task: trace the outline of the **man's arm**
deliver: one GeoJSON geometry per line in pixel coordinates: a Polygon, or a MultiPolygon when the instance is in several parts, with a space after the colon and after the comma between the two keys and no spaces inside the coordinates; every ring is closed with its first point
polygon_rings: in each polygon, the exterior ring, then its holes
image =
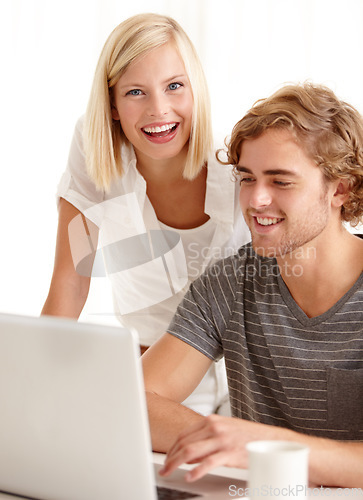
{"type": "Polygon", "coordinates": [[[305,435],[288,429],[247,421],[241,419],[211,415],[198,422],[182,432],[169,451],[161,475],[168,475],[179,466],[184,463],[201,463],[186,474],[186,480],[191,481],[196,480],[214,468],[220,466],[226,466],[244,468],[248,467],[247,459],[246,444],[251,441],[264,440],[287,440],[303,443],[310,447],[309,466],[309,481],[315,485],[349,488],[363,488],[363,443],[345,442],[305,435]]]}
{"type": "Polygon", "coordinates": [[[190,395],[197,386],[212,363],[210,359],[188,344],[169,334],[165,335],[150,347],[142,357],[145,387],[148,406],[149,418],[153,449],[155,451],[166,452],[175,441],[180,432],[193,424],[206,418],[180,404],[190,395]]]}

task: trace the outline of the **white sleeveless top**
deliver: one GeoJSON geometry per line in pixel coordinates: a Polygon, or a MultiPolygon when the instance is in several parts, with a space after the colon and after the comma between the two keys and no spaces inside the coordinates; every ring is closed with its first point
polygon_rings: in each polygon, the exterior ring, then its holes
{"type": "Polygon", "coordinates": [[[159,221],[161,229],[173,231],[179,234],[183,247],[186,260],[188,277],[188,285],[198,277],[204,271],[208,264],[208,255],[210,242],[212,241],[216,228],[216,224],[211,218],[207,222],[200,226],[192,229],[179,229],[168,226],[159,221]]]}
{"type": "MultiPolygon", "coordinates": [[[[196,229],[180,230],[168,227],[158,221],[154,210],[146,194],[146,182],[137,169],[134,151],[131,146],[122,146],[124,173],[122,177],[114,181],[109,192],[97,190],[86,171],[82,140],[82,118],[77,123],[70,151],[67,167],[58,186],[57,197],[65,199],[99,227],[99,247],[94,267],[94,276],[102,276],[106,273],[111,281],[115,314],[122,325],[137,332],[141,344],[150,345],[166,331],[178,305],[192,281],[199,276],[206,267],[220,258],[233,254],[242,245],[250,240],[250,233],[243,219],[238,201],[239,185],[233,181],[231,166],[221,166],[213,156],[208,160],[208,167],[205,212],[210,218],[206,223],[196,229]]],[[[90,250],[85,245],[83,258],[90,250]]]]}

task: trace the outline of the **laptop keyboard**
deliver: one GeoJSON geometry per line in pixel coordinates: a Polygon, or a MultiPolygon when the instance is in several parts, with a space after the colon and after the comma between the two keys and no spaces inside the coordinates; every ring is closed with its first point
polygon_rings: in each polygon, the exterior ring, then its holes
{"type": "Polygon", "coordinates": [[[189,492],[178,490],[157,486],[157,494],[158,500],[179,500],[195,498],[201,498],[201,495],[189,492]]]}

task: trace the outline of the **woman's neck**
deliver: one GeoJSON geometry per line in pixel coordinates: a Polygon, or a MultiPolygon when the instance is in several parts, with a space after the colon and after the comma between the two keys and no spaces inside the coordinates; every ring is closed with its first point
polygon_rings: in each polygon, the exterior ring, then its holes
{"type": "Polygon", "coordinates": [[[179,181],[183,178],[183,173],[189,148],[185,147],[178,155],[172,158],[160,159],[154,159],[148,156],[143,155],[140,151],[135,151],[137,162],[137,168],[148,184],[158,183],[159,187],[162,183],[163,185],[172,184],[179,181]]]}

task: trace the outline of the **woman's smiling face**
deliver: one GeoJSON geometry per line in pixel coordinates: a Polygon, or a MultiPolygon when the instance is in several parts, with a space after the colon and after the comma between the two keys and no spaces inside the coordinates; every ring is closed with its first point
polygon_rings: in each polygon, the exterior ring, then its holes
{"type": "Polygon", "coordinates": [[[137,157],[150,158],[154,160],[163,160],[176,157],[187,147],[191,130],[193,107],[193,97],[190,83],[182,60],[173,43],[169,42],[136,59],[126,70],[113,89],[113,101],[112,116],[114,120],[120,120],[122,129],[126,137],[133,146],[137,157]]]}

